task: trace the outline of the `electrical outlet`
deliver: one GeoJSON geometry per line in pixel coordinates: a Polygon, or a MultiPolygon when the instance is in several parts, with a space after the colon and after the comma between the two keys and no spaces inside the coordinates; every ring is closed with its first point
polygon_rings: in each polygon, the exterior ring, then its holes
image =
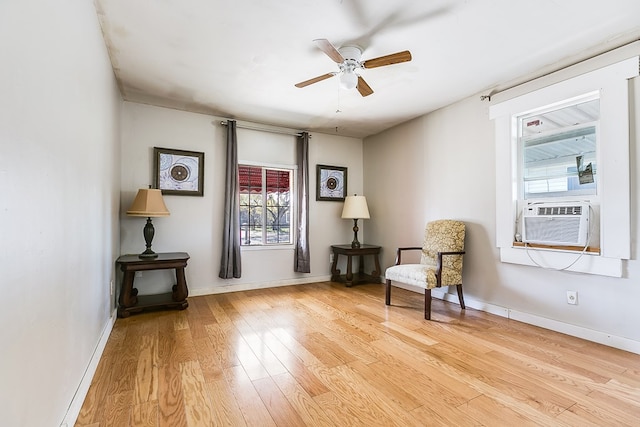
{"type": "Polygon", "coordinates": [[[113,296],[114,294],[115,289],[114,288],[114,282],[112,279],[110,282],[110,295],[113,296]]]}
{"type": "Polygon", "coordinates": [[[567,303],[573,305],[577,305],[578,301],[577,300],[577,291],[567,291],[567,303]]]}
{"type": "Polygon", "coordinates": [[[329,259],[329,263],[333,263],[334,258],[334,254],[332,253],[330,253],[329,259]]]}
{"type": "Polygon", "coordinates": [[[141,278],[142,276],[142,271],[136,271],[135,273],[135,277],[137,278],[141,278]]]}

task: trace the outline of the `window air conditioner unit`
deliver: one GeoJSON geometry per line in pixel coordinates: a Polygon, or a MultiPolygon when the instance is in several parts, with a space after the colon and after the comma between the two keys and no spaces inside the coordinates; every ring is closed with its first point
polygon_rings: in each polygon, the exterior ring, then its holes
{"type": "Polygon", "coordinates": [[[530,203],[524,208],[522,242],[546,245],[571,246],[585,246],[588,240],[589,230],[589,216],[590,212],[589,203],[583,202],[550,203],[530,203]]]}

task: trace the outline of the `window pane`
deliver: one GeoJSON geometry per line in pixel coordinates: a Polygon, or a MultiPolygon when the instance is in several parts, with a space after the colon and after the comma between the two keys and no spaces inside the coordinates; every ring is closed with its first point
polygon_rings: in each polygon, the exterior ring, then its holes
{"type": "Polygon", "coordinates": [[[597,164],[597,124],[599,120],[599,99],[593,99],[553,110],[521,117],[519,121],[522,176],[522,186],[525,199],[539,197],[577,195],[595,195],[597,186],[596,174],[597,164]]]}
{"type": "Polygon", "coordinates": [[[238,169],[239,169],[239,183],[240,193],[247,193],[261,192],[262,188],[262,168],[258,167],[244,166],[240,165],[238,169]]]}
{"type": "Polygon", "coordinates": [[[249,195],[249,205],[253,207],[260,206],[262,206],[262,200],[263,198],[261,193],[253,193],[249,195]]]}
{"type": "Polygon", "coordinates": [[[277,206],[277,192],[276,194],[272,193],[267,193],[266,204],[268,206],[277,206]]]}
{"type": "Polygon", "coordinates": [[[262,218],[262,206],[252,206],[250,209],[250,217],[248,227],[248,233],[250,237],[249,244],[262,244],[263,223],[262,218]]]}
{"type": "Polygon", "coordinates": [[[267,227],[266,231],[267,237],[267,243],[277,243],[278,241],[277,235],[278,231],[277,212],[277,208],[271,207],[267,207],[267,227]]]}
{"type": "Polygon", "coordinates": [[[290,192],[288,191],[281,191],[279,194],[279,199],[278,201],[279,205],[284,206],[289,206],[290,198],[290,192]]]}

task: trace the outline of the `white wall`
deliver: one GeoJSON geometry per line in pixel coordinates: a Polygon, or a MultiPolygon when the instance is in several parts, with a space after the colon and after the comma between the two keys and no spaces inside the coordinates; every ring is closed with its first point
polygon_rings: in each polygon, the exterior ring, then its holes
{"type": "Polygon", "coordinates": [[[109,283],[114,274],[113,262],[119,252],[118,225],[119,179],[119,122],[121,102],[92,2],[81,0],[54,2],[38,0],[0,1],[0,51],[3,57],[0,72],[0,260],[2,307],[0,311],[0,418],[5,426],[53,426],[61,423],[105,330],[109,328],[113,305],[109,283]]]}
{"type": "Polygon", "coordinates": [[[379,214],[371,219],[370,239],[384,245],[384,266],[393,265],[395,247],[405,245],[421,245],[423,227],[427,221],[442,218],[454,218],[466,221],[468,225],[464,274],[465,301],[471,306],[640,353],[640,311],[636,308],[640,297],[640,268],[636,247],[640,232],[639,226],[638,192],[640,181],[637,171],[640,160],[638,150],[640,114],[640,96],[640,83],[636,78],[630,85],[632,93],[632,115],[631,152],[632,260],[625,262],[624,277],[620,279],[566,272],[544,270],[539,268],[500,263],[495,241],[495,152],[494,127],[488,116],[489,103],[481,101],[478,95],[369,138],[364,141],[365,190],[379,214]],[[566,303],[566,290],[577,290],[579,304],[574,306],[566,303]]]}
{"type": "MultiPolygon", "coordinates": [[[[340,219],[342,202],[315,201],[316,163],[348,167],[348,192],[362,194],[363,184],[362,161],[362,139],[312,133],[309,152],[310,172],[310,232],[311,274],[302,274],[293,272],[293,248],[266,250],[242,249],[242,278],[223,280],[218,277],[220,262],[226,139],[226,127],[219,125],[222,118],[127,102],[124,105],[122,142],[121,253],[141,253],[144,249],[143,231],[144,219],[125,216],[126,212],[138,189],[153,183],[153,146],[205,152],[204,197],[165,195],[164,199],[171,216],[153,220],[156,232],[152,247],[157,252],[187,251],[191,257],[186,272],[190,296],[268,286],[295,284],[328,279],[330,273],[329,248],[331,244],[350,242],[352,238],[351,221],[340,219]]],[[[238,129],[238,156],[240,161],[261,161],[273,164],[295,164],[295,137],[246,129],[238,129]]],[[[174,280],[171,271],[151,271],[134,280],[141,294],[164,292],[174,280]]],[[[358,235],[364,237],[364,231],[358,235]]]]}

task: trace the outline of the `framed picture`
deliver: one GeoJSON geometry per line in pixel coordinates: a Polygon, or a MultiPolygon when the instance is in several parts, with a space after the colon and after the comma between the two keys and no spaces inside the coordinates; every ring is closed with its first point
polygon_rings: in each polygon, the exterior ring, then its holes
{"type": "Polygon", "coordinates": [[[345,167],[330,166],[326,165],[317,165],[316,169],[317,173],[317,185],[316,200],[321,201],[344,201],[346,196],[347,186],[347,168],[345,167]]]}
{"type": "Polygon", "coordinates": [[[154,147],[154,188],[161,189],[162,194],[173,195],[203,196],[204,158],[204,153],[191,151],[154,147]]]}

